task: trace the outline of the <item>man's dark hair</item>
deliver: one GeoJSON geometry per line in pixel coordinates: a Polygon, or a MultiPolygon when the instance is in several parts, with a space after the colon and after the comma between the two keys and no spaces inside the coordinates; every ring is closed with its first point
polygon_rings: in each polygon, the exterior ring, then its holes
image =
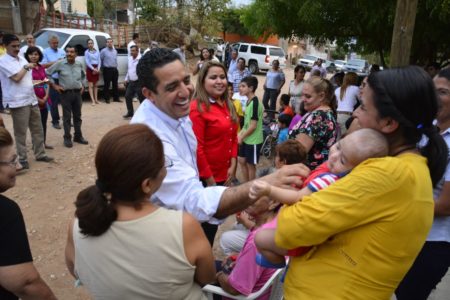
{"type": "Polygon", "coordinates": [[[241,57],[240,58],[239,57],[237,61],[238,63],[241,59],[244,63],[244,67],[246,63],[246,62],[245,58],[241,57]]]}
{"type": "Polygon", "coordinates": [[[76,50],[76,47],[72,45],[67,45],[64,49],[64,50],[66,53],[68,49],[72,48],[76,51],[74,52],[78,52],[76,50]]]}
{"type": "Polygon", "coordinates": [[[139,38],[139,33],[134,33],[132,39],[135,40],[137,38],[139,38]]]}
{"type": "Polygon", "coordinates": [[[142,56],[137,66],[136,70],[138,77],[140,83],[142,87],[145,87],[152,91],[152,92],[157,93],[157,87],[159,83],[158,79],[155,75],[155,70],[175,61],[178,60],[181,62],[179,55],[172,51],[168,49],[164,48],[154,48],[149,51],[142,56]]]}
{"type": "Polygon", "coordinates": [[[258,85],[258,79],[254,76],[247,76],[242,79],[241,82],[246,83],[248,87],[252,88],[253,92],[256,92],[258,85]]]}
{"type": "Polygon", "coordinates": [[[139,48],[135,45],[132,45],[130,48],[130,50],[134,48],[138,49],[139,48]]]}
{"type": "Polygon", "coordinates": [[[14,41],[20,41],[18,37],[16,35],[7,33],[3,35],[3,39],[2,40],[4,45],[7,46],[13,42],[14,41]]]}

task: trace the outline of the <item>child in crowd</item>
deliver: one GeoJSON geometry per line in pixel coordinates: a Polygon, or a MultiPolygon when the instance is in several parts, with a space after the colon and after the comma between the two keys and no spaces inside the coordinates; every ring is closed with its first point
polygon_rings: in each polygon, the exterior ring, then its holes
{"type": "Polygon", "coordinates": [[[278,129],[279,129],[278,133],[277,144],[280,144],[287,140],[289,136],[289,125],[292,119],[288,114],[280,114],[278,118],[278,129]]]}
{"type": "Polygon", "coordinates": [[[290,116],[292,118],[294,117],[294,113],[292,109],[289,104],[290,104],[290,99],[289,95],[285,94],[282,94],[280,98],[280,115],[281,115],[285,114],[290,116]]]}
{"type": "Polygon", "coordinates": [[[233,91],[233,84],[229,82],[228,83],[227,87],[228,91],[228,95],[229,99],[233,105],[239,118],[238,131],[238,133],[243,126],[244,122],[244,115],[243,108],[241,102],[239,98],[234,98],[233,91]]]}
{"type": "MultiPolygon", "coordinates": [[[[245,109],[248,99],[248,97],[242,94],[241,89],[239,84],[239,92],[233,93],[232,95],[232,99],[235,100],[239,100],[241,104],[243,113],[245,113],[245,109]]],[[[234,89],[233,90],[234,92],[234,89]]]]}
{"type": "Polygon", "coordinates": [[[303,117],[306,113],[306,111],[304,107],[304,102],[301,102],[299,108],[300,106],[300,111],[293,117],[291,122],[289,126],[289,131],[291,131],[294,127],[296,125],[301,122],[301,121],[303,117]]]}
{"type": "Polygon", "coordinates": [[[296,140],[289,139],[282,143],[277,145],[275,148],[275,168],[279,169],[280,168],[285,165],[289,165],[293,164],[302,163],[306,160],[307,153],[306,150],[301,143],[296,140]]]}
{"type": "MultiPolygon", "coordinates": [[[[330,185],[340,178],[346,175],[355,167],[367,159],[381,157],[388,155],[388,143],[384,136],[380,133],[372,129],[360,129],[342,139],[330,148],[329,160],[319,167],[321,174],[318,174],[318,170],[309,176],[305,182],[302,189],[298,191],[279,188],[270,185],[262,181],[256,181],[253,183],[249,193],[251,198],[257,199],[264,195],[268,196],[273,199],[287,205],[291,205],[302,200],[302,198],[322,189],[330,185]]],[[[285,255],[294,256],[301,255],[310,249],[308,248],[301,248],[287,251],[276,246],[274,238],[276,229],[267,229],[259,231],[255,238],[256,245],[261,254],[257,258],[257,262],[261,265],[267,267],[283,267],[285,264],[285,255]]]]}
{"type": "Polygon", "coordinates": [[[263,107],[259,101],[255,94],[259,82],[255,76],[249,76],[242,79],[239,87],[241,94],[247,96],[248,100],[246,106],[244,117],[244,125],[238,136],[238,144],[240,145],[238,157],[238,161],[241,168],[242,176],[244,182],[255,179],[256,165],[259,160],[259,155],[263,141],[263,128],[262,123],[263,111],[263,107]]]}

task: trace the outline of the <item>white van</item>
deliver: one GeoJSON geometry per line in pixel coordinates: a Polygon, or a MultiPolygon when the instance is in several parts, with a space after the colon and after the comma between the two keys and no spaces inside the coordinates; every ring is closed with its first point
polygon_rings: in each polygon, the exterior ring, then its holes
{"type": "Polygon", "coordinates": [[[233,48],[238,50],[238,58],[243,57],[246,61],[246,65],[251,73],[255,74],[262,70],[266,71],[272,68],[272,63],[274,60],[278,60],[280,64],[280,68],[284,68],[286,65],[286,59],[284,50],[282,48],[275,46],[263,44],[237,43],[233,44],[233,48]]]}
{"type": "MultiPolygon", "coordinates": [[[[34,34],[36,44],[44,49],[49,47],[48,42],[48,38],[52,35],[58,36],[59,40],[59,45],[58,47],[64,50],[67,45],[74,46],[77,53],[77,60],[81,62],[85,66],[84,52],[87,48],[87,40],[91,38],[94,42],[94,48],[100,51],[106,47],[106,40],[110,38],[109,34],[102,32],[89,30],[75,29],[51,28],[44,28],[34,34]]],[[[118,53],[118,61],[119,83],[123,83],[127,72],[128,60],[126,49],[117,49],[118,53]]],[[[103,86],[103,78],[101,74],[98,84],[99,86],[103,86]]],[[[84,86],[87,87],[87,82],[85,79],[84,86]]]]}

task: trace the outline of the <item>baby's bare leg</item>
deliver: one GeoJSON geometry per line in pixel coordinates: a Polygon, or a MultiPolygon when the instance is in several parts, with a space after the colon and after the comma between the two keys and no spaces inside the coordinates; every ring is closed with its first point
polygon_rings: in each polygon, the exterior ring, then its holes
{"type": "Polygon", "coordinates": [[[287,254],[287,250],[281,248],[275,245],[275,233],[276,229],[272,229],[266,228],[268,229],[262,229],[257,232],[255,236],[255,243],[260,253],[270,262],[274,264],[281,263],[285,261],[285,255],[287,254]]]}

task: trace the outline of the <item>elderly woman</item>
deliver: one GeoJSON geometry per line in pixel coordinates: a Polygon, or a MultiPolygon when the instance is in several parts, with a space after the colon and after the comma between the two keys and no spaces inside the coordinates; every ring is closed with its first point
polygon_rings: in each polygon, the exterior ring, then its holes
{"type": "MultiPolygon", "coordinates": [[[[426,300],[432,291],[445,275],[450,266],[450,161],[446,168],[445,174],[433,191],[435,205],[434,208],[434,218],[432,228],[428,235],[427,240],[411,268],[402,281],[396,291],[397,300],[418,299],[426,300]]],[[[439,110],[437,116],[437,125],[442,136],[450,149],[450,68],[442,69],[435,77],[434,82],[440,102],[439,110]]]]}
{"type": "MultiPolygon", "coordinates": [[[[190,118],[193,124],[193,130],[197,140],[197,162],[200,178],[205,186],[222,185],[230,185],[231,181],[235,175],[237,164],[238,143],[237,138],[237,131],[239,123],[239,119],[237,115],[232,102],[228,96],[228,86],[226,70],[221,63],[213,61],[208,61],[202,68],[198,76],[195,95],[190,107],[190,118]]],[[[212,244],[217,229],[217,225],[213,225],[212,232],[206,233],[212,244]]]]}
{"type": "Polygon", "coordinates": [[[206,299],[201,290],[200,286],[214,281],[215,268],[211,248],[198,223],[192,216],[181,211],[170,210],[157,206],[148,200],[158,189],[167,173],[166,168],[172,167],[172,162],[164,157],[162,142],[148,126],[140,124],[118,126],[106,134],[102,139],[98,147],[95,160],[98,178],[95,185],[90,186],[79,193],[76,202],[75,220],[70,224],[66,249],[66,263],[72,275],[79,279],[95,299],[206,299]]]}
{"type": "Polygon", "coordinates": [[[361,105],[354,113],[362,128],[372,128],[385,135],[389,144],[389,156],[367,160],[355,168],[346,176],[328,188],[303,198],[303,201],[282,209],[278,216],[278,223],[275,241],[278,246],[290,249],[302,246],[317,245],[304,256],[296,257],[291,260],[284,287],[285,299],[389,299],[413,262],[423,245],[433,220],[433,205],[432,186],[437,183],[444,173],[448,155],[446,144],[433,123],[438,107],[435,90],[432,81],[424,71],[416,66],[371,73],[362,92],[361,105]],[[420,147],[416,146],[424,135],[428,140],[420,147]]]}
{"type": "MultiPolygon", "coordinates": [[[[1,194],[0,197],[0,239],[2,242],[0,249],[0,299],[10,300],[17,299],[56,299],[51,290],[42,279],[34,266],[24,221],[20,208],[15,202],[1,194]]],[[[4,128],[0,126],[0,194],[15,186],[16,178],[16,167],[18,163],[18,159],[13,146],[13,140],[9,132],[4,128]]]]}
{"type": "Polygon", "coordinates": [[[336,142],[337,136],[337,126],[335,117],[336,101],[333,88],[329,81],[316,76],[308,79],[304,84],[301,98],[307,113],[303,117],[300,123],[293,127],[290,133],[290,137],[295,139],[301,143],[308,153],[306,164],[310,169],[314,169],[328,159],[329,149],[336,142]]]}

